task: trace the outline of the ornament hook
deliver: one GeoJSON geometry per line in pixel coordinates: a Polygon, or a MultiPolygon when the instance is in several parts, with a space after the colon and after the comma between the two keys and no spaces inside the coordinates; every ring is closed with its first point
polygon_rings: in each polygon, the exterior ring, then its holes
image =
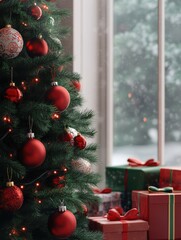
{"type": "Polygon", "coordinates": [[[8,182],[11,182],[13,173],[12,170],[12,168],[10,168],[10,172],[9,173],[9,168],[7,166],[7,174],[8,182]]]}

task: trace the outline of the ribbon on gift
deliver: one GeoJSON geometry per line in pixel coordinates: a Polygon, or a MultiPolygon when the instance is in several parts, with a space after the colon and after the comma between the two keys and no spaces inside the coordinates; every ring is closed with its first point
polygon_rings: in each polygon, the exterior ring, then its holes
{"type": "Polygon", "coordinates": [[[105,188],[101,190],[102,189],[96,188],[92,188],[93,192],[97,194],[107,194],[112,192],[112,189],[110,188],[105,188]]]}
{"type": "Polygon", "coordinates": [[[148,189],[149,192],[159,192],[172,193],[173,191],[173,187],[167,186],[169,187],[159,188],[158,188],[154,186],[149,186],[148,189]]]}
{"type": "Polygon", "coordinates": [[[170,240],[175,239],[175,195],[173,194],[169,194],[168,212],[168,239],[170,240]]]}
{"type": "Polygon", "coordinates": [[[121,221],[122,225],[122,240],[128,240],[128,222],[126,221],[130,220],[134,220],[138,219],[138,210],[135,208],[133,208],[128,211],[123,215],[122,214],[122,208],[119,209],[113,208],[109,210],[107,216],[106,214],[105,218],[106,216],[109,221],[121,221]]]}
{"type": "Polygon", "coordinates": [[[145,162],[142,162],[141,160],[134,158],[128,158],[128,161],[127,159],[129,166],[135,167],[144,166],[150,167],[157,166],[161,165],[158,163],[160,162],[158,162],[153,159],[149,159],[145,162]]]}
{"type": "Polygon", "coordinates": [[[113,208],[109,210],[107,216],[106,214],[105,218],[106,216],[109,221],[130,220],[134,220],[138,219],[138,212],[137,208],[133,208],[128,211],[123,215],[121,215],[119,211],[114,208],[113,208]]]}

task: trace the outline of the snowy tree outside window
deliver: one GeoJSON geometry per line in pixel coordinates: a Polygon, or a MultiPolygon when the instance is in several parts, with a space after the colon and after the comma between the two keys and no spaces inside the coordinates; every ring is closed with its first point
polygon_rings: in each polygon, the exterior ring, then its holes
{"type": "MultiPolygon", "coordinates": [[[[158,0],[149,1],[141,0],[114,0],[114,80],[113,84],[114,98],[114,111],[113,115],[114,119],[114,125],[113,134],[114,138],[113,149],[113,165],[123,164],[126,163],[128,157],[136,157],[144,161],[150,158],[157,158],[157,119],[158,109],[157,90],[158,66],[157,68],[158,54],[158,0]]],[[[181,33],[180,29],[181,21],[181,1],[177,0],[165,0],[165,92],[166,96],[165,103],[165,165],[180,165],[181,153],[180,149],[181,143],[181,110],[180,106],[181,100],[180,94],[181,76],[181,33]]]]}

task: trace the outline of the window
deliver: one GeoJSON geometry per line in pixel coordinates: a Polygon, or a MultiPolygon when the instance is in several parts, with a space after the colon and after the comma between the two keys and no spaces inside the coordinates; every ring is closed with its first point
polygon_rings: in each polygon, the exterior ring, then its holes
{"type": "MultiPolygon", "coordinates": [[[[158,106],[159,102],[164,100],[157,96],[157,92],[164,91],[158,88],[158,73],[161,71],[158,64],[158,14],[164,14],[164,12],[158,10],[158,4],[158,0],[147,1],[143,0],[113,0],[113,11],[114,15],[113,56],[113,116],[113,146],[112,165],[116,165],[126,163],[128,157],[135,157],[144,161],[152,157],[157,160],[158,150],[158,120],[158,106]]],[[[165,0],[165,41],[162,38],[162,45],[165,46],[165,109],[161,109],[165,115],[165,155],[164,162],[168,165],[178,165],[181,159],[181,153],[180,149],[181,139],[181,111],[180,107],[181,99],[179,92],[181,83],[181,56],[181,32],[179,31],[181,20],[181,14],[179,10],[181,6],[181,1],[177,0],[165,0]]],[[[160,0],[159,4],[164,3],[164,1],[160,0]]]]}
{"type": "Polygon", "coordinates": [[[151,1],[124,1],[114,0],[114,70],[113,74],[114,110],[114,129],[113,134],[114,138],[113,159],[114,164],[120,163],[129,157],[133,156],[138,157],[141,159],[146,159],[157,156],[157,60],[158,56],[157,51],[157,0],[151,1]]]}

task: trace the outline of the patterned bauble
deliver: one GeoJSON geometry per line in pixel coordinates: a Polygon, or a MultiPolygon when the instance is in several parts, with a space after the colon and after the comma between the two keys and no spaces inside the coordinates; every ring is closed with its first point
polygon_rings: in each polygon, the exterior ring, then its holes
{"type": "Polygon", "coordinates": [[[72,160],[71,163],[72,168],[76,171],[86,174],[87,174],[91,173],[92,169],[90,162],[89,162],[86,160],[79,158],[81,159],[76,160],[72,160]]]}
{"type": "Polygon", "coordinates": [[[7,26],[1,29],[0,30],[0,55],[1,57],[9,59],[17,57],[22,50],[23,48],[23,39],[20,33],[16,30],[11,27],[11,25],[7,25],[7,26]]]}
{"type": "Polygon", "coordinates": [[[84,136],[83,137],[80,133],[75,137],[74,138],[74,146],[75,146],[80,149],[84,149],[86,146],[86,140],[84,136]]]}
{"type": "Polygon", "coordinates": [[[33,58],[35,57],[42,56],[46,55],[48,52],[48,46],[47,42],[43,39],[41,35],[38,36],[40,37],[35,37],[30,40],[26,43],[26,49],[29,56],[33,58]]]}
{"type": "Polygon", "coordinates": [[[55,237],[59,239],[66,239],[72,235],[76,228],[77,222],[75,216],[71,211],[68,210],[67,211],[65,206],[60,206],[59,209],[59,211],[57,211],[50,215],[50,216],[48,220],[48,227],[51,234],[55,237]]]}
{"type": "Polygon", "coordinates": [[[66,88],[62,87],[63,86],[58,86],[58,83],[56,82],[52,82],[52,87],[48,90],[47,95],[47,99],[55,106],[56,106],[58,110],[63,111],[68,108],[68,107],[70,103],[70,95],[66,88]]]}
{"type": "Polygon", "coordinates": [[[0,190],[0,209],[7,211],[15,211],[21,208],[21,207],[23,203],[23,194],[20,188],[14,185],[14,182],[7,182],[6,184],[6,188],[0,190]]]}
{"type": "Polygon", "coordinates": [[[18,103],[21,99],[22,99],[23,95],[19,88],[18,88],[14,85],[16,84],[12,82],[11,84],[10,82],[10,87],[9,87],[5,90],[5,94],[4,97],[12,102],[18,103]]]}
{"type": "Polygon", "coordinates": [[[34,3],[34,5],[30,6],[28,9],[28,14],[32,16],[35,20],[39,20],[40,19],[42,15],[42,11],[40,7],[36,5],[38,4],[34,3]]]}
{"type": "Polygon", "coordinates": [[[28,139],[24,145],[23,146],[21,150],[21,160],[22,164],[28,167],[37,167],[41,165],[44,161],[46,156],[46,151],[45,147],[43,143],[37,139],[34,138],[34,133],[28,133],[28,139]]]}

